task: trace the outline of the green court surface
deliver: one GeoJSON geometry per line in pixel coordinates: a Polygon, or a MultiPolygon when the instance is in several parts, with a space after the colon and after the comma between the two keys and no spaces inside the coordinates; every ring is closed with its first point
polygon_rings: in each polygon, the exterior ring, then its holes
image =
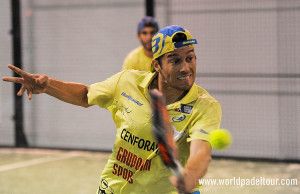
{"type": "MultiPolygon", "coordinates": [[[[98,184],[100,173],[104,166],[109,155],[109,153],[75,151],[65,151],[30,149],[16,149],[0,148],[0,194],[95,194],[98,184]]],[[[233,179],[250,179],[263,177],[270,179],[296,179],[298,184],[293,186],[265,185],[249,185],[245,186],[235,185],[203,185],[201,194],[209,193],[212,194],[246,194],[250,193],[261,194],[300,194],[300,164],[274,163],[261,162],[241,161],[217,159],[212,161],[211,165],[205,178],[228,180],[233,179]]]]}

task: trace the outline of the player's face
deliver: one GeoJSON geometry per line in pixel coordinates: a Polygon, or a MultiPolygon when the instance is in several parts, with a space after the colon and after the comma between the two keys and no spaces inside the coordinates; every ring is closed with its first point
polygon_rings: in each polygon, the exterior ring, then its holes
{"type": "Polygon", "coordinates": [[[178,90],[184,90],[182,91],[188,90],[191,88],[195,80],[196,68],[196,56],[194,50],[194,48],[190,46],[185,46],[174,51],[163,55],[161,61],[161,70],[159,71],[163,79],[169,86],[174,88],[178,90]]]}
{"type": "Polygon", "coordinates": [[[151,44],[153,35],[156,33],[155,28],[151,27],[145,27],[139,32],[138,36],[138,40],[139,39],[142,45],[146,50],[151,51],[152,47],[152,45],[151,44]]]}

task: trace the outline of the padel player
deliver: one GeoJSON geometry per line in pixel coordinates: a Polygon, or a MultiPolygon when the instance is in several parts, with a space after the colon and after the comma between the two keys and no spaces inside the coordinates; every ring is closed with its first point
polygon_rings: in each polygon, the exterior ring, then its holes
{"type": "Polygon", "coordinates": [[[179,155],[179,160],[184,167],[184,175],[187,192],[199,193],[197,181],[205,174],[211,159],[211,147],[207,134],[212,130],[220,127],[221,113],[220,104],[206,90],[194,83],[196,74],[196,58],[194,46],[197,42],[187,30],[179,26],[167,26],[159,31],[152,39],[152,49],[153,53],[152,72],[129,70],[122,71],[103,81],[88,86],[78,83],[60,81],[42,74],[30,74],[11,65],[8,67],[22,77],[4,77],[3,80],[23,84],[17,95],[21,95],[27,90],[30,100],[33,94],[45,93],[55,97],[65,102],[85,107],[97,105],[110,111],[117,128],[115,142],[109,159],[101,175],[98,193],[131,194],[171,194],[176,193],[176,178],[172,176],[170,180],[171,173],[162,163],[156,152],[157,145],[152,134],[151,117],[151,108],[149,100],[149,90],[156,88],[163,93],[166,99],[167,107],[175,133],[185,133],[177,143],[179,155]]]}
{"type": "Polygon", "coordinates": [[[148,16],[142,18],[138,24],[137,29],[137,37],[141,45],[130,52],[126,57],[123,64],[122,69],[125,70],[133,69],[137,70],[146,71],[150,71],[151,69],[152,57],[153,56],[151,48],[152,48],[151,43],[152,38],[154,34],[156,34],[159,28],[157,21],[152,17],[148,16]]]}

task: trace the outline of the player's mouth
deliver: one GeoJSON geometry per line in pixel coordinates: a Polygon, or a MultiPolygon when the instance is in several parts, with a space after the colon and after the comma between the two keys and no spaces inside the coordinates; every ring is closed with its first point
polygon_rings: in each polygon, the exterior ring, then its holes
{"type": "Polygon", "coordinates": [[[190,78],[191,78],[192,74],[192,73],[189,74],[181,75],[177,77],[177,79],[182,80],[186,80],[190,78]]]}

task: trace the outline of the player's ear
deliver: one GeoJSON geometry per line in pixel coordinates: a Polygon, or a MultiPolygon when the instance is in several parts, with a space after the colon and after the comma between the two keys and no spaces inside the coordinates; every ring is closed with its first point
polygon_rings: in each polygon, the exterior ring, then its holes
{"type": "Polygon", "coordinates": [[[161,70],[161,67],[158,61],[159,60],[153,60],[152,63],[152,65],[155,71],[158,72],[161,70]]]}

